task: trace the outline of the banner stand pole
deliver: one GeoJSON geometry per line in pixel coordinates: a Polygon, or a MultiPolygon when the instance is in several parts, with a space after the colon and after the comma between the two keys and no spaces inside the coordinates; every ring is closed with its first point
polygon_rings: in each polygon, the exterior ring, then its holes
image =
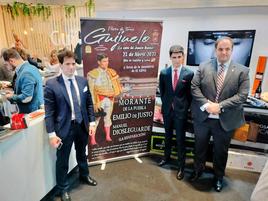
{"type": "Polygon", "coordinates": [[[143,163],[141,159],[140,159],[138,154],[134,156],[135,160],[139,163],[143,163]]]}
{"type": "Polygon", "coordinates": [[[106,165],[106,161],[103,161],[101,164],[101,170],[105,170],[106,165]]]}
{"type": "Polygon", "coordinates": [[[106,166],[106,163],[111,162],[119,161],[129,159],[135,159],[137,162],[142,163],[143,163],[141,159],[140,158],[140,157],[145,156],[151,155],[153,153],[147,152],[143,153],[142,153],[130,155],[120,157],[112,158],[104,160],[97,161],[91,162],[88,163],[88,166],[101,165],[101,170],[105,170],[106,166]]]}

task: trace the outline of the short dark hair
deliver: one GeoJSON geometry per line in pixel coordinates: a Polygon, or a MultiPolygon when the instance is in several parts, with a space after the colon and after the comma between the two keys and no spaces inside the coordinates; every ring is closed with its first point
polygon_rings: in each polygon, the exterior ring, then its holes
{"type": "Polygon", "coordinates": [[[223,37],[218,38],[215,43],[215,49],[217,49],[217,47],[220,41],[225,40],[229,40],[231,42],[232,48],[233,50],[233,44],[234,46],[233,39],[232,38],[227,36],[223,36],[223,37]]]}
{"type": "Polygon", "coordinates": [[[58,59],[61,64],[63,64],[64,60],[64,58],[74,58],[75,60],[75,54],[71,51],[64,48],[64,49],[59,51],[57,57],[58,55],[58,59]]]}
{"type": "Polygon", "coordinates": [[[105,58],[109,58],[108,57],[105,53],[101,53],[97,55],[97,61],[100,61],[105,58]]]}
{"type": "Polygon", "coordinates": [[[17,59],[21,59],[21,57],[19,53],[17,52],[18,51],[12,48],[5,50],[2,54],[4,60],[7,61],[12,58],[17,59]]]}
{"type": "Polygon", "coordinates": [[[184,55],[184,48],[182,46],[178,45],[174,45],[170,47],[169,54],[171,58],[171,55],[174,53],[182,53],[180,54],[184,55]]]}

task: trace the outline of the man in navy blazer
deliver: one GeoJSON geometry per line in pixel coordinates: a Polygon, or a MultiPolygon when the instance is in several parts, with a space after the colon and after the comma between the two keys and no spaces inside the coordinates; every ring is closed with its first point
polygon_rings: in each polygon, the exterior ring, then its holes
{"type": "Polygon", "coordinates": [[[80,175],[80,180],[89,185],[97,186],[97,182],[92,178],[89,175],[86,153],[86,146],[88,142],[88,135],[95,135],[95,121],[93,105],[87,80],[79,76],[73,76],[76,68],[74,53],[68,50],[64,50],[59,52],[58,56],[62,73],[60,76],[47,81],[45,89],[45,118],[46,128],[49,135],[49,140],[52,147],[57,148],[56,177],[57,186],[62,200],[71,200],[70,196],[67,191],[68,187],[68,183],[67,178],[69,157],[72,145],[74,141],[76,152],[76,157],[78,164],[80,175]]]}
{"type": "Polygon", "coordinates": [[[161,71],[160,76],[159,85],[160,93],[162,104],[162,112],[164,121],[165,133],[165,147],[164,158],[159,164],[159,166],[163,166],[170,160],[171,148],[171,143],[173,134],[173,130],[175,128],[176,134],[178,165],[177,179],[182,180],[184,176],[185,156],[185,128],[187,117],[188,109],[190,105],[191,99],[191,94],[190,89],[191,85],[191,81],[194,75],[192,71],[183,66],[184,60],[184,48],[178,45],[175,45],[170,48],[169,53],[172,64],[173,65],[161,71]]]}

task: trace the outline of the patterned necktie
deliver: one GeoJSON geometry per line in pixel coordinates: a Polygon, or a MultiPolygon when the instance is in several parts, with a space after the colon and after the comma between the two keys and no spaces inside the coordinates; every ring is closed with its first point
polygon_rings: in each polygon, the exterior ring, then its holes
{"type": "Polygon", "coordinates": [[[68,79],[70,82],[70,87],[73,101],[73,105],[74,109],[75,117],[77,123],[81,123],[83,119],[82,116],[81,110],[79,104],[77,94],[75,89],[74,86],[72,79],[68,79]]]}
{"type": "Polygon", "coordinates": [[[177,73],[178,69],[174,69],[174,73],[173,86],[173,90],[175,91],[177,85],[178,79],[178,74],[177,73]]]}
{"type": "Polygon", "coordinates": [[[224,80],[224,65],[222,64],[220,64],[220,68],[218,72],[217,79],[217,90],[216,95],[215,102],[218,102],[219,96],[223,86],[224,80]]]}

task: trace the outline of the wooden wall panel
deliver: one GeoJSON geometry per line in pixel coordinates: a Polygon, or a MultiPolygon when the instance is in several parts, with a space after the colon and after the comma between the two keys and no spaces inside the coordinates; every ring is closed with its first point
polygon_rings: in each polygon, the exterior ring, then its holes
{"type": "Polygon", "coordinates": [[[51,6],[52,12],[51,16],[47,19],[43,19],[43,17],[33,16],[34,17],[23,16],[21,12],[20,15],[13,20],[11,16],[6,10],[6,6],[0,6],[0,25],[1,29],[0,34],[0,47],[13,47],[15,42],[12,33],[16,33],[22,41],[30,54],[35,55],[41,58],[47,57],[52,49],[56,49],[58,50],[66,47],[69,49],[74,49],[78,41],[78,33],[80,30],[80,17],[88,17],[88,11],[86,6],[76,6],[76,14],[75,18],[72,12],[70,17],[65,17],[65,11],[64,6],[51,6]],[[4,27],[4,30],[1,28],[4,27]]]}
{"type": "Polygon", "coordinates": [[[0,7],[0,51],[3,47],[7,47],[7,42],[6,33],[5,28],[4,30],[5,25],[2,7],[0,7]]]}

